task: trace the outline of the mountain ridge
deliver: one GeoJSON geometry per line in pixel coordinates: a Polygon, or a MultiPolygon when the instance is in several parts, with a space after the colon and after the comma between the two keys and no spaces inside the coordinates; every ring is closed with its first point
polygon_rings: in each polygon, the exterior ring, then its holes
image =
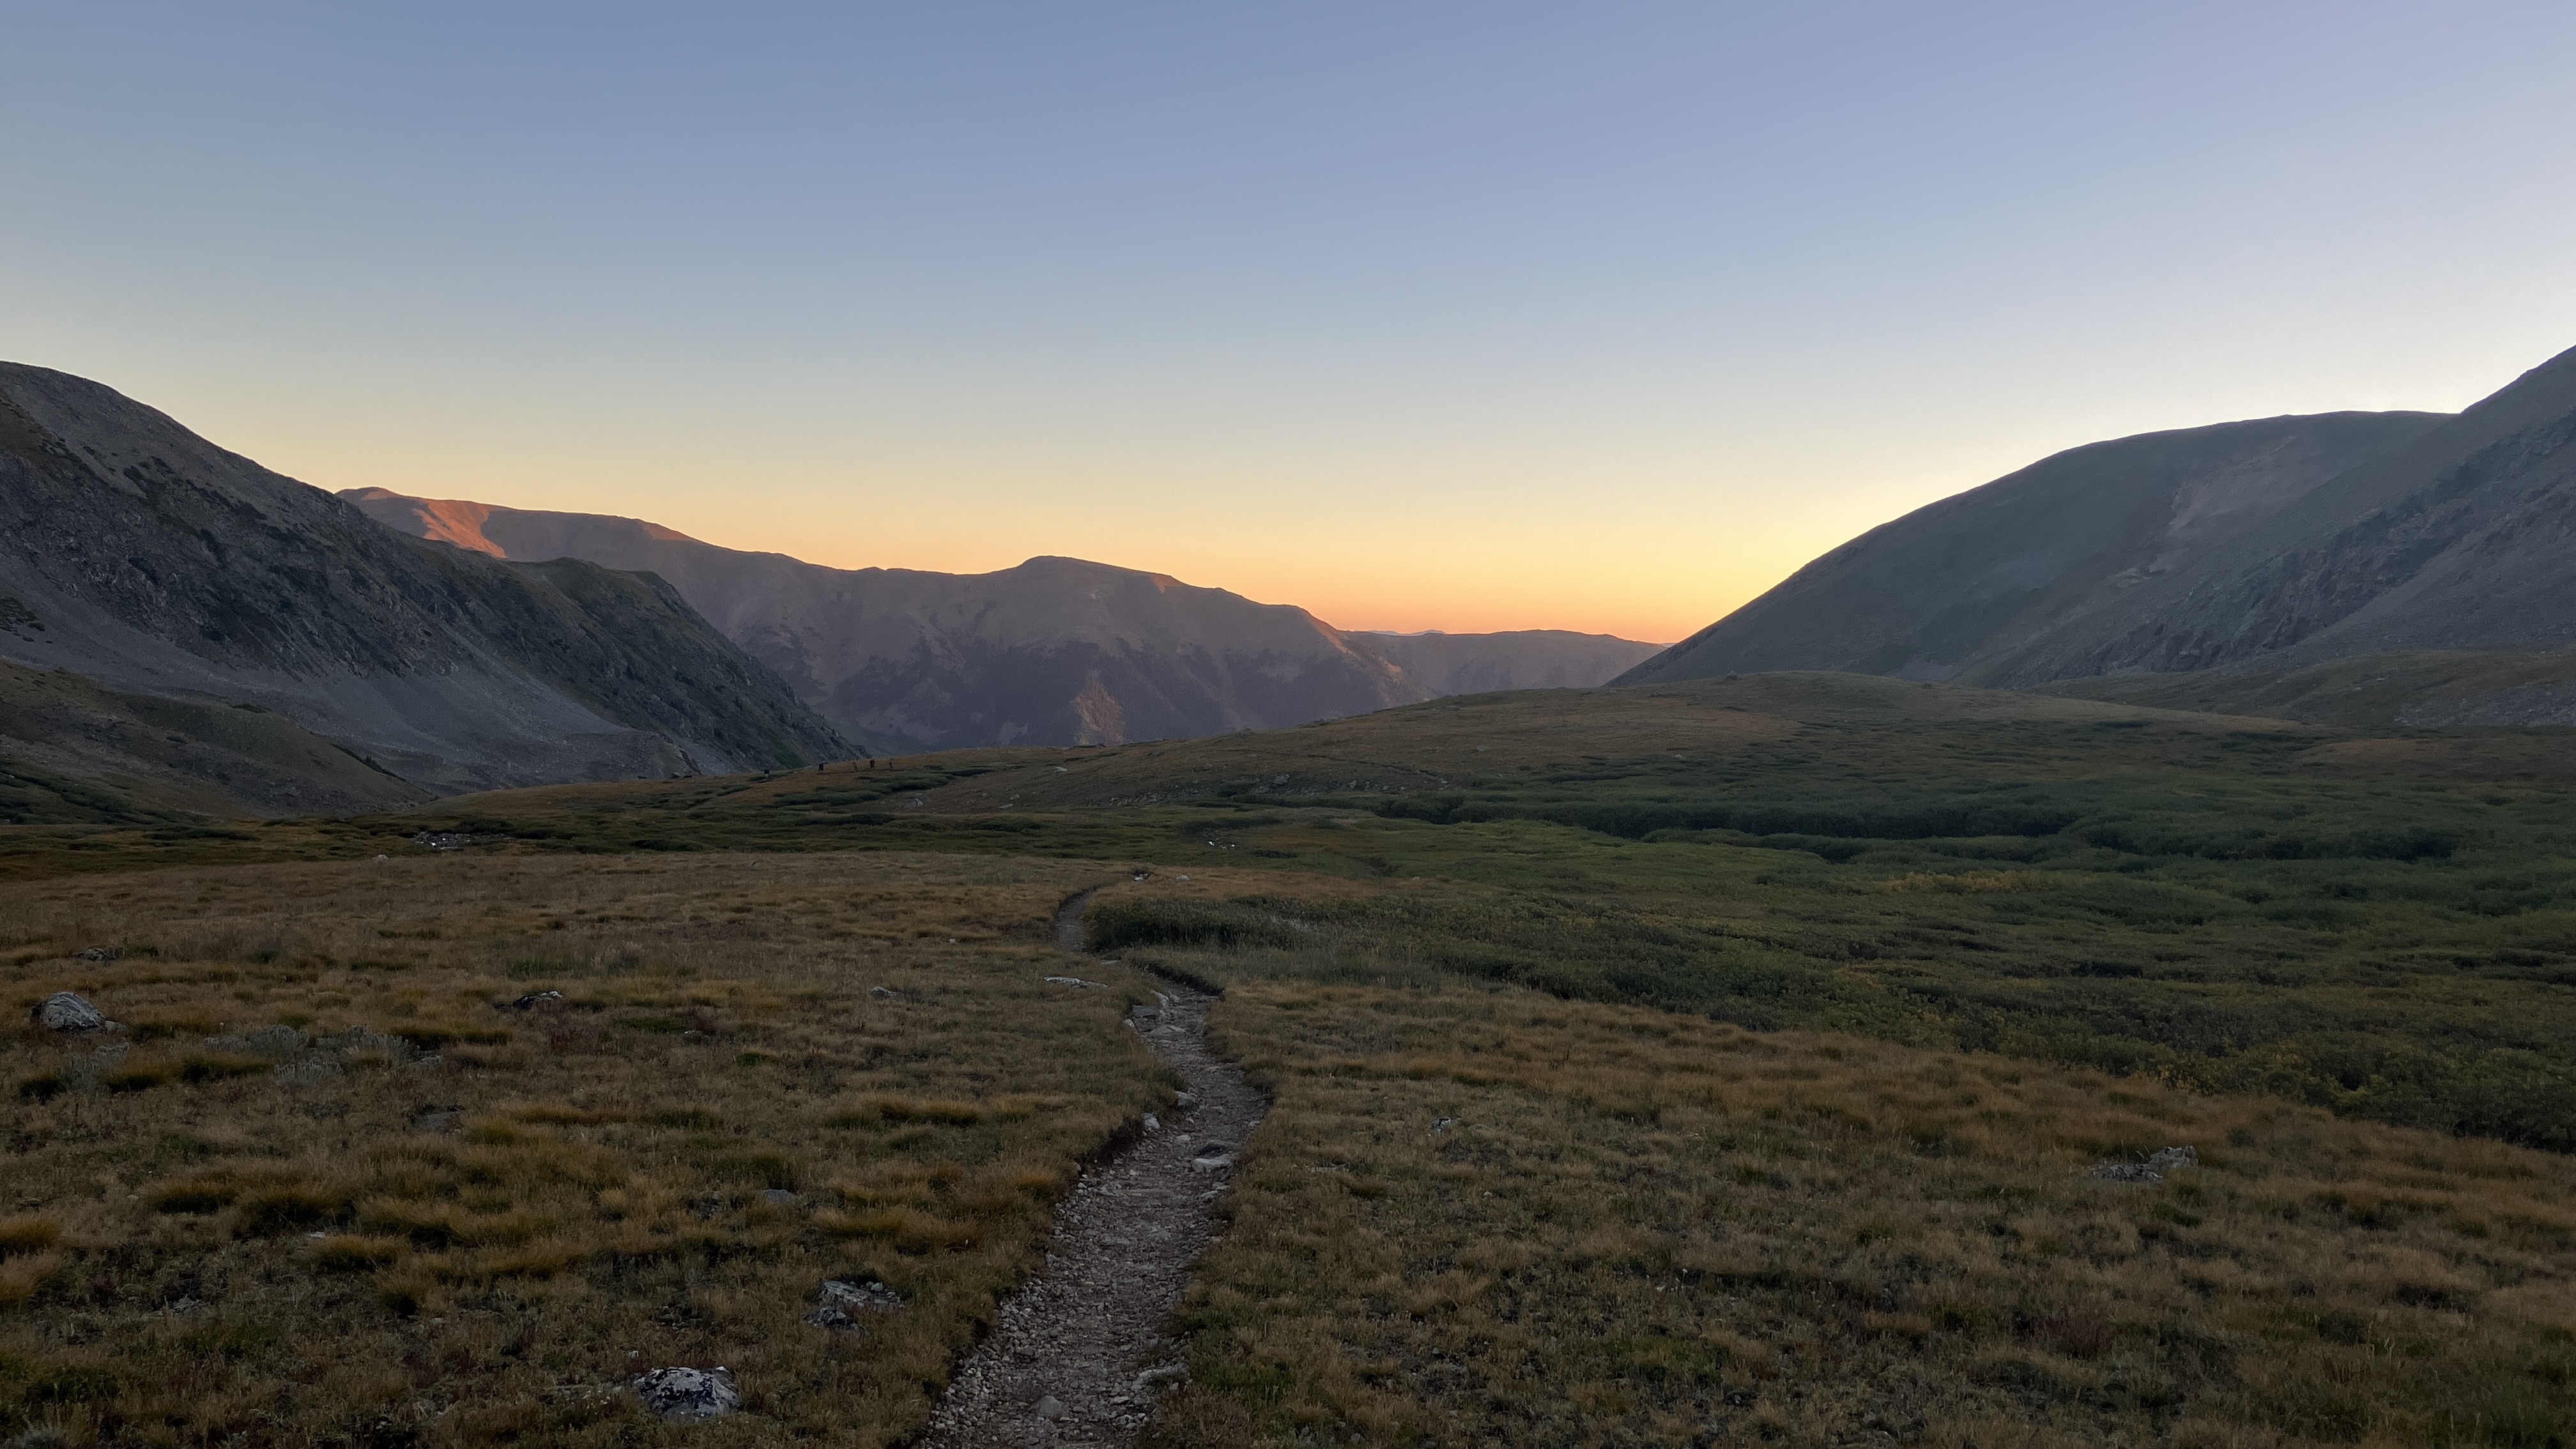
{"type": "Polygon", "coordinates": [[[426,791],[449,793],[515,784],[762,767],[846,755],[850,748],[778,682],[703,622],[663,580],[577,562],[514,564],[393,536],[336,497],[209,443],[164,414],[95,382],[27,364],[0,363],[0,659],[36,671],[69,669],[116,695],[257,705],[426,791]]]}
{"type": "Polygon", "coordinates": [[[2576,410],[2576,348],[2547,360],[2459,414],[2342,413],[2268,419],[2118,439],[2067,451],[1878,527],[1818,558],[1772,590],[1621,677],[1621,683],[1654,683],[1755,669],[1828,668],[2111,698],[2266,701],[2320,718],[2555,723],[2568,716],[2556,656],[2576,641],[2576,410]],[[2124,517],[2121,548],[2087,550],[2085,530],[2110,514],[2124,517]],[[2323,665],[2384,657],[2407,689],[2382,688],[2383,676],[2323,665]],[[2067,555],[2060,570],[2012,571],[2051,547],[2067,555]],[[2183,545],[2161,557],[2145,546],[2158,523],[2183,545]],[[2211,498],[2236,505],[2202,518],[2194,506],[2211,498]]]}
{"type": "Polygon", "coordinates": [[[895,752],[985,744],[1112,743],[1298,724],[1480,689],[1599,684],[1656,646],[1559,630],[1480,635],[1397,636],[1336,629],[1296,605],[1266,604],[1162,574],[1048,554],[981,575],[889,568],[834,569],[781,554],[727,549],[645,520],[416,497],[382,489],[351,489],[342,496],[392,530],[516,560],[566,555],[665,577],[719,630],[790,683],[802,698],[846,733],[895,752]]]}

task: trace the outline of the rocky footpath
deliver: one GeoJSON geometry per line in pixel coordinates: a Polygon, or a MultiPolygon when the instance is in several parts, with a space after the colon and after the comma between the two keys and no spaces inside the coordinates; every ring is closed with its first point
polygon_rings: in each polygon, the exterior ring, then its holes
{"type": "MultiPolygon", "coordinates": [[[[996,1449],[1024,1445],[1117,1446],[1132,1444],[1151,1414],[1157,1394],[1187,1377],[1179,1349],[1160,1332],[1215,1231],[1215,1206],[1229,1187],[1238,1150],[1269,1105],[1235,1066],[1212,1055],[1205,1044],[1209,993],[1173,984],[1131,1014],[1128,1025],[1184,1080],[1185,1090],[1171,1113],[1150,1115],[1134,1141],[1085,1173],[1057,1211],[1046,1271],[1003,1305],[994,1330],[958,1369],[921,1442],[925,1449],[996,1449]]],[[[1058,920],[1060,944],[1077,949],[1084,896],[1067,903],[1058,920]]]]}

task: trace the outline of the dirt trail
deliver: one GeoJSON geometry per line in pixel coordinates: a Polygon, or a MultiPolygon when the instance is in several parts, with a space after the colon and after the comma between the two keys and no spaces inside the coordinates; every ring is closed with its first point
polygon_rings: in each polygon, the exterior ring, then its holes
{"type": "MultiPolygon", "coordinates": [[[[1157,1056],[1180,1074],[1196,1105],[1164,1113],[1140,1137],[1085,1173],[1057,1210],[1046,1271],[1002,1305],[994,1330],[965,1361],[934,1412],[920,1449],[1002,1449],[1025,1445],[1122,1446],[1132,1445],[1159,1395],[1182,1377],[1179,1349],[1159,1332],[1213,1233],[1213,1206],[1232,1178],[1231,1159],[1268,1107],[1235,1066],[1212,1057],[1203,1043],[1210,994],[1165,982],[1157,1016],[1129,1018],[1157,1056]]],[[[1087,891],[1057,911],[1057,943],[1066,953],[1080,953],[1087,891]]]]}

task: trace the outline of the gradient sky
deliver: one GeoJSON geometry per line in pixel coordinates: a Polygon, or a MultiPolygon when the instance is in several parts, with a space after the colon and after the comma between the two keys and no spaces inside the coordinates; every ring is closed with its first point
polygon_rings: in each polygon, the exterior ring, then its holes
{"type": "Polygon", "coordinates": [[[0,3],[0,356],[94,376],[308,482],[649,517],[714,542],[834,563],[980,571],[1050,552],[1151,569],[1380,629],[1570,627],[1662,640],[1688,634],[1858,530],[2067,446],[2125,433],[2285,412],[2464,405],[2576,341],[2576,8],[2560,3],[1799,4],[1445,3],[1156,4],[144,3],[0,3]]]}

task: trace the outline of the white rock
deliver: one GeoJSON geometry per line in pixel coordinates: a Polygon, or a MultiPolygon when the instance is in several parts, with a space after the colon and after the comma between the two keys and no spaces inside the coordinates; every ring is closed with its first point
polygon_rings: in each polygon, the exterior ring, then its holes
{"type": "Polygon", "coordinates": [[[58,992],[46,998],[30,1011],[30,1019],[39,1026],[52,1031],[74,1033],[109,1029],[116,1026],[83,997],[71,992],[58,992]]]}
{"type": "Polygon", "coordinates": [[[695,1422],[724,1416],[740,1409],[741,1399],[729,1370],[721,1366],[711,1370],[682,1367],[662,1368],[645,1373],[632,1382],[642,1407],[669,1422],[695,1422]]]}

